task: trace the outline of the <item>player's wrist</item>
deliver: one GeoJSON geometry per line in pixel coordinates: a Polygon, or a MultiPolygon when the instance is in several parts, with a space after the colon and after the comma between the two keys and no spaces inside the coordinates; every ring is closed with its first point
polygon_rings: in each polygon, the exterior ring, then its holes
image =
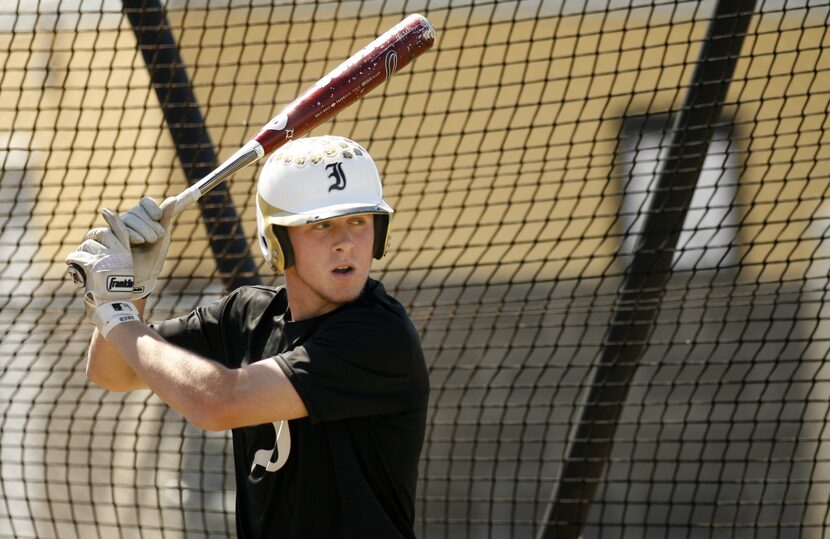
{"type": "Polygon", "coordinates": [[[139,309],[129,301],[123,301],[119,300],[96,304],[87,304],[89,318],[95,325],[103,337],[107,338],[111,331],[122,324],[130,322],[141,322],[141,315],[139,309]]]}

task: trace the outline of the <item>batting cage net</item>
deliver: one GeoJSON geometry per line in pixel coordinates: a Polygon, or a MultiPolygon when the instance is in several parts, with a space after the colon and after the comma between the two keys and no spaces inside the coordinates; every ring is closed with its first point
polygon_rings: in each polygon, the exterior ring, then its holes
{"type": "MultiPolygon", "coordinates": [[[[229,435],[197,431],[148,391],[110,394],[87,381],[83,367],[91,331],[79,292],[65,277],[64,258],[100,220],[102,206],[127,211],[142,196],[175,196],[249,140],[270,118],[331,69],[413,11],[424,14],[436,29],[435,47],[313,133],[350,136],[368,148],[382,172],[386,198],[395,209],[391,250],[373,272],[409,310],[423,341],[432,387],[418,486],[415,529],[419,537],[824,537],[830,520],[830,373],[825,365],[830,345],[830,149],[827,132],[830,98],[829,3],[817,1],[542,1],[412,0],[408,1],[112,0],[17,0],[0,6],[0,324],[0,537],[229,537],[235,534],[233,466],[229,435]]],[[[169,259],[147,308],[151,320],[183,314],[245,283],[281,284],[259,257],[255,219],[255,183],[261,164],[244,169],[176,220],[169,259]]]]}

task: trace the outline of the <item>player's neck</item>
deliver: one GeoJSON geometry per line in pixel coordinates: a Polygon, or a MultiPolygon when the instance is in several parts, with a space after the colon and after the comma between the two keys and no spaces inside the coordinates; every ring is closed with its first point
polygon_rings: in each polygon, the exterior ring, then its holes
{"type": "Polygon", "coordinates": [[[322,294],[303,279],[289,271],[285,275],[288,304],[293,321],[297,322],[326,314],[340,307],[343,303],[333,301],[322,294]]]}

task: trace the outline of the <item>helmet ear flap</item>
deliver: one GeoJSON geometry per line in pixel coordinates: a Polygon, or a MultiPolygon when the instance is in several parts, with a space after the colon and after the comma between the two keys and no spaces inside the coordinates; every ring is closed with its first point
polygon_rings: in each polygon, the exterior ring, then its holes
{"type": "Polygon", "coordinates": [[[279,274],[284,273],[285,269],[293,265],[294,261],[293,249],[291,245],[288,231],[286,227],[275,225],[270,225],[270,234],[268,234],[269,228],[265,228],[266,232],[258,235],[260,246],[265,260],[272,272],[279,274]]]}
{"type": "Polygon", "coordinates": [[[272,272],[279,273],[277,270],[277,264],[279,257],[274,256],[272,249],[268,246],[268,242],[263,234],[259,234],[258,237],[260,246],[264,259],[272,272]]]}
{"type": "Polygon", "coordinates": [[[374,227],[374,236],[373,257],[378,260],[384,257],[388,249],[390,242],[390,229],[389,225],[390,219],[389,214],[375,214],[373,219],[374,227]]]}
{"type": "Polygon", "coordinates": [[[277,269],[280,274],[286,269],[294,265],[294,256],[287,227],[272,225],[272,230],[277,240],[280,252],[277,262],[278,267],[277,269]]]}

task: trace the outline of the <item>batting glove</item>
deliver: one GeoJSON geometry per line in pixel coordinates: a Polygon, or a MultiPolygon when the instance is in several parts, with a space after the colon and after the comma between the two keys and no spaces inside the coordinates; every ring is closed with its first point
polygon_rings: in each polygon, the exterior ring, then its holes
{"type": "Polygon", "coordinates": [[[88,232],[80,246],[66,257],[65,261],[70,267],[70,273],[75,281],[86,285],[84,298],[88,316],[105,338],[113,328],[125,322],[140,320],[138,311],[130,301],[134,282],[134,276],[131,252],[129,248],[129,232],[115,213],[108,209],[102,209],[102,214],[110,228],[94,228],[88,232]]]}
{"type": "Polygon", "coordinates": [[[139,299],[147,297],[152,291],[163,266],[170,245],[171,233],[170,223],[175,207],[176,199],[172,197],[168,198],[159,206],[154,199],[144,196],[136,206],[120,217],[128,229],[135,272],[135,281],[132,295],[133,299],[139,299]]]}

